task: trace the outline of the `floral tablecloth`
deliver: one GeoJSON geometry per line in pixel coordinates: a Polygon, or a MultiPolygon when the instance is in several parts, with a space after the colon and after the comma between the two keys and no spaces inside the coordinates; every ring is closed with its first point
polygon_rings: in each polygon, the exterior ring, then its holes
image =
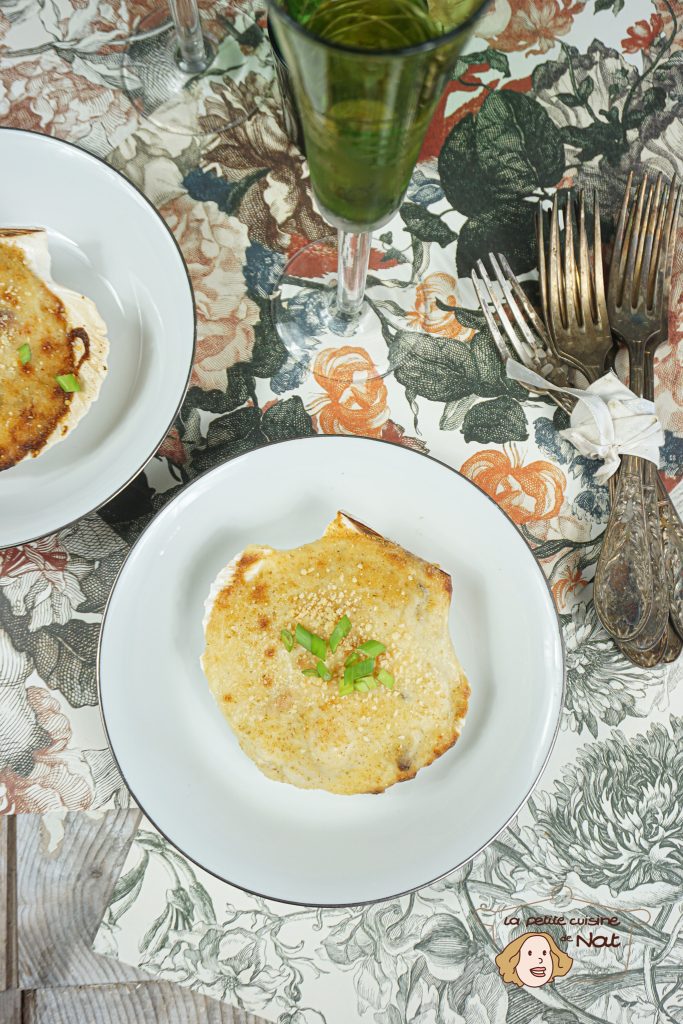
{"type": "MultiPolygon", "coordinates": [[[[490,494],[521,529],[549,577],[564,629],[569,665],[561,736],[537,791],[515,824],[469,867],[413,898],[370,908],[320,912],[270,906],[202,876],[146,824],[137,837],[97,939],[97,948],[286,1024],[330,1024],[359,1018],[382,1024],[573,1024],[577,1021],[647,1024],[683,1018],[683,664],[642,672],[624,661],[595,620],[590,585],[607,509],[606,492],[594,483],[595,466],[559,438],[564,416],[505,379],[466,280],[474,259],[491,249],[504,251],[520,274],[534,269],[532,218],[535,201],[572,182],[598,189],[605,213],[614,212],[629,168],[683,173],[683,3],[673,0],[497,0],[458,67],[430,129],[401,215],[375,240],[371,267],[395,269],[405,288],[405,316],[386,314],[399,369],[389,379],[375,379],[361,340],[292,365],[271,328],[268,295],[288,254],[329,232],[310,199],[305,161],[286,137],[269,77],[254,66],[248,85],[260,108],[247,122],[200,145],[186,136],[164,134],[139,117],[120,88],[121,43],[137,32],[152,0],[4,0],[0,4],[0,116],[2,124],[51,134],[80,144],[124,172],[148,195],[176,234],[192,275],[199,319],[196,363],[182,412],[145,472],[108,506],[50,538],[0,552],[0,799],[4,813],[104,809],[130,802],[107,747],[96,704],[95,648],[104,603],[128,548],[158,509],[199,472],[259,443],[320,432],[364,434],[430,452],[457,468],[490,494]],[[516,934],[539,927],[576,958],[571,974],[553,985],[533,990],[503,983],[492,958],[516,934]]],[[[661,473],[671,492],[683,475],[683,309],[678,303],[681,275],[674,291],[668,344],[659,351],[656,402],[666,430],[661,473]]],[[[214,115],[232,116],[216,82],[214,115]]],[[[317,254],[321,274],[334,268],[334,253],[317,254]]]]}

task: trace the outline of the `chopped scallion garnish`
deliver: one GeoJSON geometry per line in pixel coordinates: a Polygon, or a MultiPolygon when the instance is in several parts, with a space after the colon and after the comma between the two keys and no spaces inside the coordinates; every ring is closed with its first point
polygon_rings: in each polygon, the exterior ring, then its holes
{"type": "Polygon", "coordinates": [[[376,689],[378,685],[376,679],[372,676],[367,676],[355,681],[355,689],[361,689],[361,684],[363,688],[362,692],[376,689]]]}
{"type": "Polygon", "coordinates": [[[20,361],[22,365],[26,365],[31,359],[31,349],[29,343],[24,343],[17,349],[20,361]]]}
{"type": "Polygon", "coordinates": [[[394,676],[390,672],[383,668],[381,668],[377,674],[377,678],[380,683],[389,689],[393,689],[395,682],[394,676]]]}
{"type": "Polygon", "coordinates": [[[324,680],[329,681],[332,677],[332,673],[328,668],[322,660],[318,660],[316,667],[317,674],[324,680]]]}
{"type": "Polygon", "coordinates": [[[375,667],[375,659],[368,659],[346,667],[344,673],[344,681],[347,683],[352,683],[356,680],[372,674],[375,667]]]}
{"type": "Polygon", "coordinates": [[[297,624],[295,632],[296,642],[312,653],[317,658],[324,660],[327,653],[327,644],[322,638],[311,632],[299,624],[297,624]]]}
{"type": "Polygon", "coordinates": [[[345,666],[349,666],[354,664],[362,660],[362,655],[358,651],[354,651],[346,658],[345,662],[345,666]]]}
{"type": "Polygon", "coordinates": [[[292,633],[286,629],[282,629],[280,635],[282,642],[287,650],[287,651],[291,652],[293,648],[294,644],[294,639],[292,633]]]}
{"type": "Polygon", "coordinates": [[[386,651],[385,645],[375,640],[369,640],[358,646],[357,650],[361,653],[369,657],[376,657],[386,651]]]}
{"type": "Polygon", "coordinates": [[[302,674],[305,676],[316,676],[318,673],[316,668],[308,668],[304,670],[303,669],[302,674]]]}
{"type": "Polygon", "coordinates": [[[357,681],[355,684],[355,690],[361,692],[369,692],[369,687],[366,679],[357,681]]]}
{"type": "Polygon", "coordinates": [[[55,379],[65,393],[79,392],[81,388],[80,384],[74,374],[66,374],[64,375],[58,375],[55,379]]]}
{"type": "Polygon", "coordinates": [[[351,694],[354,690],[354,683],[347,683],[343,680],[339,680],[339,689],[338,691],[340,696],[345,696],[351,694]]]}
{"type": "Polygon", "coordinates": [[[333,654],[335,652],[340,642],[347,636],[351,629],[351,622],[347,615],[344,615],[337,623],[330,637],[329,642],[330,649],[333,654]]]}

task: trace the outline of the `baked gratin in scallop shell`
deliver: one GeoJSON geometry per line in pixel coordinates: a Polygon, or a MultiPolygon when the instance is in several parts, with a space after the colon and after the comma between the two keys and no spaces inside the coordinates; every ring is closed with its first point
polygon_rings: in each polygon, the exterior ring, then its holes
{"type": "Polygon", "coordinates": [[[397,782],[408,780],[450,748],[458,738],[468,706],[470,687],[453,649],[448,626],[451,591],[451,576],[340,512],[319,540],[288,551],[250,545],[216,576],[205,605],[205,649],[201,661],[210,689],[242,748],[267,777],[303,788],[321,789],[340,794],[380,793],[397,782]],[[394,674],[394,689],[380,686],[366,693],[339,694],[338,680],[343,676],[345,658],[356,646],[373,638],[388,648],[376,663],[394,674]],[[289,652],[279,638],[283,628],[294,632],[296,622],[322,637],[329,637],[336,623],[346,613],[352,624],[350,633],[326,662],[333,675],[331,682],[301,673],[315,664],[314,657],[298,644],[289,652]]]}
{"type": "MultiPolygon", "coordinates": [[[[13,246],[20,250],[28,267],[39,280],[61,303],[65,316],[67,332],[75,332],[72,343],[80,391],[71,392],[63,412],[48,435],[38,439],[35,447],[27,446],[27,450],[11,464],[16,464],[26,458],[36,457],[61,440],[80,422],[98,396],[107,371],[107,359],[109,348],[106,326],[93,301],[82,295],[58,284],[52,278],[47,231],[42,228],[0,228],[0,246],[13,246]],[[81,332],[86,332],[87,343],[82,339],[81,332]]],[[[0,423],[0,440],[2,432],[2,423],[0,423]]]]}

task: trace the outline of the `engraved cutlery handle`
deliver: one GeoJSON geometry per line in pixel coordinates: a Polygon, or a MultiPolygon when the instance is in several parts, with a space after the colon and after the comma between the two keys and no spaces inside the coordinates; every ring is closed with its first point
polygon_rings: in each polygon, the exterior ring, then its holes
{"type": "Polygon", "coordinates": [[[643,491],[649,542],[649,549],[652,578],[652,605],[649,617],[633,642],[636,648],[644,651],[649,650],[662,641],[666,634],[669,614],[669,590],[664,561],[663,539],[660,523],[660,514],[658,502],[658,486],[659,475],[656,465],[646,460],[640,460],[643,483],[643,491]]]}
{"type": "Polygon", "coordinates": [[[659,483],[659,509],[664,555],[665,568],[669,592],[670,616],[677,632],[683,638],[683,525],[660,478],[659,483]]]}
{"type": "Polygon", "coordinates": [[[625,641],[633,639],[645,625],[652,609],[653,597],[653,578],[650,555],[650,546],[640,461],[631,455],[623,458],[615,497],[597,565],[594,586],[594,600],[596,611],[606,630],[616,638],[625,641]]]}

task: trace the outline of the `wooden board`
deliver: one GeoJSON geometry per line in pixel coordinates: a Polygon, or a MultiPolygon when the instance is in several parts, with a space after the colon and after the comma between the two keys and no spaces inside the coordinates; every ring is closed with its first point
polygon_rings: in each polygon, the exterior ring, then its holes
{"type": "Polygon", "coordinates": [[[260,1019],[172,984],[153,982],[147,974],[94,953],[90,946],[138,825],[139,811],[124,810],[95,817],[77,813],[67,814],[61,819],[30,815],[0,818],[0,1024],[235,1024],[264,1024],[260,1019]]]}
{"type": "Polygon", "coordinates": [[[0,1020],[1,1024],[23,1024],[22,1019],[22,1001],[23,993],[15,989],[0,993],[0,1020]]]}
{"type": "Polygon", "coordinates": [[[257,1018],[221,1003],[188,992],[175,985],[167,983],[126,984],[44,990],[25,994],[23,1024],[259,1024],[257,1018]]]}
{"type": "Polygon", "coordinates": [[[140,816],[136,810],[123,810],[95,818],[77,812],[69,813],[63,819],[63,837],[55,833],[54,818],[51,832],[47,829],[45,819],[37,815],[22,815],[17,818],[17,911],[18,933],[18,987],[24,989],[76,985],[98,984],[149,977],[140,972],[94,953],[90,947],[100,923],[108,898],[119,875],[140,816]]]}
{"type": "MultiPolygon", "coordinates": [[[[15,923],[16,915],[16,819],[12,815],[0,819],[0,992],[15,987],[17,980],[17,949],[15,923]]],[[[0,1014],[0,1022],[5,1019],[0,1014]]]]}

